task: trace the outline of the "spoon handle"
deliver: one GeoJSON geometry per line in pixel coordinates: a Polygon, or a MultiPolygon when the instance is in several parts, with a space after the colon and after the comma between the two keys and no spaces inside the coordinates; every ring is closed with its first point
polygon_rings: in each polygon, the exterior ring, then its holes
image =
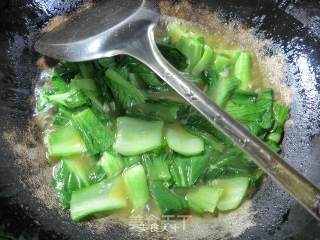
{"type": "Polygon", "coordinates": [[[191,82],[185,79],[182,74],[168,63],[161,54],[157,48],[154,38],[154,27],[153,25],[148,28],[148,34],[143,38],[131,43],[126,52],[130,55],[140,60],[149,67],[161,78],[179,94],[198,111],[211,123],[231,138],[234,143],[251,156],[255,163],[277,182],[286,190],[307,210],[320,222],[320,190],[296,170],[287,163],[277,154],[268,147],[259,139],[236,121],[216,104],[212,101],[197,87],[191,82]]]}

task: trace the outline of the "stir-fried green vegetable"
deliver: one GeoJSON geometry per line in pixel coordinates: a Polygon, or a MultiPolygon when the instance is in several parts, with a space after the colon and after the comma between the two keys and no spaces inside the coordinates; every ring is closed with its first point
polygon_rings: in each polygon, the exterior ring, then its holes
{"type": "Polygon", "coordinates": [[[55,157],[57,158],[70,156],[83,153],[87,151],[85,144],[80,135],[77,131],[71,124],[68,124],[64,126],[59,128],[48,134],[48,151],[49,157],[55,157]]]}
{"type": "Polygon", "coordinates": [[[160,147],[162,143],[163,121],[148,121],[140,119],[135,118],[123,117],[118,117],[117,120],[117,136],[115,142],[113,146],[114,150],[121,154],[126,156],[135,155],[147,152],[160,147]]]}
{"type": "Polygon", "coordinates": [[[221,195],[223,193],[223,189],[204,185],[205,186],[199,186],[189,191],[186,196],[189,206],[192,210],[200,214],[202,214],[206,212],[213,213],[215,210],[221,195]]]}
{"type": "MultiPolygon", "coordinates": [[[[148,204],[157,206],[162,214],[181,214],[189,212],[201,214],[233,210],[239,206],[249,191],[253,190],[260,182],[263,172],[253,163],[251,159],[172,90],[145,65],[129,56],[120,56],[87,62],[75,63],[60,62],[52,71],[51,80],[38,94],[37,112],[54,112],[47,136],[48,155],[56,164],[53,171],[52,186],[61,205],[65,208],[71,210],[71,218],[77,221],[93,216],[110,214],[119,210],[142,215],[149,209],[148,204]]],[[[168,36],[159,43],[159,48],[164,57],[222,108],[266,143],[275,151],[280,151],[280,144],[284,134],[284,126],[289,114],[289,109],[275,100],[271,88],[252,89],[252,57],[249,51],[238,49],[220,49],[208,44],[203,36],[189,30],[185,24],[173,23],[168,26],[168,36]]]]}
{"type": "Polygon", "coordinates": [[[108,212],[120,209],[126,208],[128,204],[127,198],[127,194],[122,177],[120,176],[114,179],[110,179],[103,180],[88,187],[72,193],[70,205],[71,218],[76,221],[80,220],[95,213],[104,212],[108,212]]]}
{"type": "Polygon", "coordinates": [[[145,206],[149,198],[148,188],[146,175],[143,166],[140,164],[136,164],[124,170],[123,175],[125,182],[126,188],[127,186],[128,195],[133,207],[133,211],[138,212],[136,211],[141,211],[145,206]]]}

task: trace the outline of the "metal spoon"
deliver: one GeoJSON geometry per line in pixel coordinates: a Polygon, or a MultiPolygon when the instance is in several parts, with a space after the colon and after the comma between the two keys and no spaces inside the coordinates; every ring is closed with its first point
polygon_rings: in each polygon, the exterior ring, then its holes
{"type": "Polygon", "coordinates": [[[181,73],[171,66],[162,56],[157,48],[154,38],[154,30],[159,18],[159,10],[156,2],[144,0],[111,0],[98,2],[90,8],[86,9],[72,17],[49,32],[45,33],[35,45],[35,49],[42,54],[58,59],[75,62],[91,60],[106,57],[110,57],[121,54],[127,54],[141,61],[149,67],[188,102],[213,124],[231,138],[233,142],[251,156],[255,163],[292,195],[295,199],[317,219],[320,220],[320,190],[287,163],[277,154],[272,151],[260,140],[232,118],[213,102],[199,89],[189,81],[184,78],[181,73]]]}

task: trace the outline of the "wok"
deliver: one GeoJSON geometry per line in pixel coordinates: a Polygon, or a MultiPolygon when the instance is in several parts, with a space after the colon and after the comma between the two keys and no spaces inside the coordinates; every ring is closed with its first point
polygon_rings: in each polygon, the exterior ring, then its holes
{"type": "MultiPolygon", "coordinates": [[[[34,107],[33,94],[37,83],[35,79],[39,71],[35,64],[39,56],[33,49],[33,45],[43,27],[51,17],[68,13],[75,9],[84,1],[78,0],[1,0],[0,5],[0,227],[22,239],[165,239],[169,237],[164,234],[147,235],[129,231],[128,226],[117,221],[110,220],[103,224],[103,229],[97,229],[96,225],[71,223],[68,216],[56,208],[54,202],[41,201],[40,199],[50,199],[51,193],[49,185],[50,180],[45,177],[44,171],[50,171],[45,156],[42,140],[41,131],[33,121],[34,107]]],[[[206,1],[193,1],[196,8],[201,3],[212,11],[219,10],[227,21],[237,19],[247,26],[254,28],[254,33],[260,38],[272,38],[287,60],[289,69],[285,82],[291,93],[291,107],[290,123],[283,142],[283,157],[312,181],[319,186],[320,182],[320,66],[320,6],[318,1],[314,0],[307,1],[265,0],[252,1],[248,0],[224,0],[206,1]]],[[[240,221],[226,222],[219,226],[195,227],[190,225],[184,233],[176,233],[177,238],[225,239],[320,239],[320,225],[287,194],[268,178],[251,200],[248,209],[246,221],[239,216],[240,221]]],[[[265,50],[272,55],[273,48],[265,50]]]]}

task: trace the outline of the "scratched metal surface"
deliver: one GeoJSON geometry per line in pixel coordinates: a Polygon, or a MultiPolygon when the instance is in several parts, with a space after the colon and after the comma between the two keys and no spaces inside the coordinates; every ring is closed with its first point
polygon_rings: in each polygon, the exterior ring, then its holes
{"type": "MultiPolygon", "coordinates": [[[[32,99],[35,83],[33,79],[36,73],[35,62],[38,56],[33,50],[33,44],[39,30],[48,19],[56,15],[70,12],[78,6],[81,0],[64,1],[60,0],[1,0],[0,5],[0,225],[5,225],[6,229],[17,236],[22,236],[26,239],[77,239],[141,239],[145,238],[128,232],[125,226],[119,225],[114,225],[104,234],[96,235],[84,230],[78,225],[70,223],[68,219],[60,219],[54,210],[45,208],[45,204],[33,199],[31,190],[18,181],[19,174],[27,174],[13,164],[19,158],[5,139],[4,132],[12,131],[16,133],[16,142],[24,141],[30,150],[27,157],[36,149],[41,139],[31,135],[25,130],[31,128],[31,133],[37,130],[30,125],[33,111],[33,103],[32,99]],[[40,206],[45,212],[41,214],[37,212],[40,206]]],[[[202,1],[213,11],[219,8],[224,14],[226,19],[239,19],[245,24],[254,28],[257,35],[261,37],[273,38],[276,43],[284,53],[289,63],[289,72],[286,83],[292,92],[291,115],[292,124],[286,133],[283,145],[284,149],[283,155],[285,159],[311,179],[316,184],[320,185],[320,94],[320,50],[319,46],[320,30],[320,6],[319,1],[277,1],[221,0],[211,1],[202,1]]],[[[320,239],[320,226],[287,194],[269,180],[261,188],[252,200],[252,209],[255,226],[247,229],[238,239],[320,239]]],[[[227,232],[224,239],[230,238],[227,232]]],[[[214,237],[214,229],[210,235],[214,237]]]]}

